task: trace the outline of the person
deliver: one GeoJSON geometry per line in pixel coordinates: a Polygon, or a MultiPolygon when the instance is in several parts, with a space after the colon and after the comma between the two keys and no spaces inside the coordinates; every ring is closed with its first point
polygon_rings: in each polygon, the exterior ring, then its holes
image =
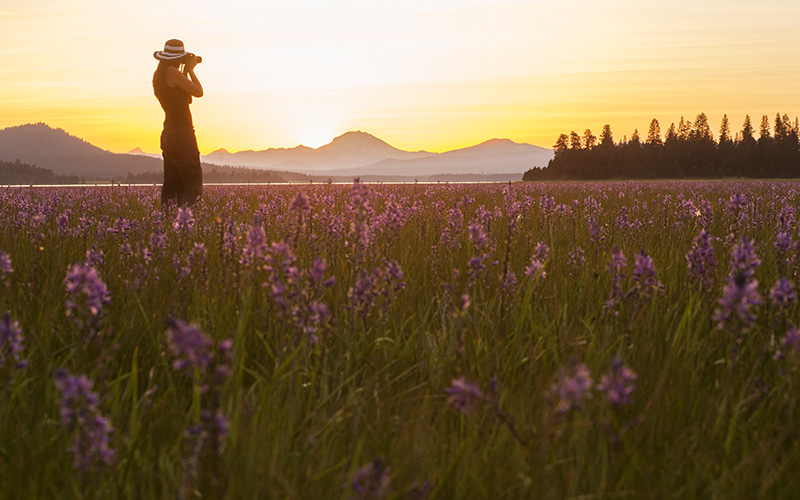
{"type": "Polygon", "coordinates": [[[189,108],[193,97],[199,98],[203,96],[203,88],[194,71],[196,64],[201,60],[193,54],[186,52],[182,40],[172,39],[166,42],[163,51],[155,51],[154,56],[159,62],[153,76],[153,87],[155,95],[164,111],[165,117],[160,141],[164,163],[164,177],[161,194],[161,203],[166,206],[171,200],[179,205],[194,204],[202,195],[203,183],[201,165],[191,112],[189,108]]]}

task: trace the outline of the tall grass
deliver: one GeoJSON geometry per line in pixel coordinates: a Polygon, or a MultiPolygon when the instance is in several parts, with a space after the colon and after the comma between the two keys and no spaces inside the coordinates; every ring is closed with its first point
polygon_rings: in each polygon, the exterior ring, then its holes
{"type": "Polygon", "coordinates": [[[798,287],[796,244],[782,255],[774,244],[779,231],[797,241],[798,184],[790,182],[644,183],[553,183],[498,185],[326,185],[207,188],[203,201],[192,209],[193,224],[180,226],[177,208],[160,209],[155,187],[0,189],[0,250],[10,258],[14,272],[0,275],[0,314],[6,310],[24,334],[26,366],[0,365],[0,498],[366,498],[370,495],[392,498],[800,498],[798,426],[798,361],[791,345],[780,342],[798,321],[796,299],[783,309],[770,299],[770,289],[782,275],[798,287]],[[215,403],[229,424],[217,458],[201,452],[190,430],[202,424],[212,393],[201,371],[176,370],[167,331],[170,318],[194,324],[216,344],[233,340],[231,368],[215,403]],[[98,408],[112,425],[113,461],[76,470],[54,380],[58,370],[87,375],[100,399],[98,408]],[[753,324],[732,322],[720,329],[713,318],[731,278],[731,256],[744,237],[753,242],[761,262],[754,274],[762,301],[753,324]],[[108,288],[111,301],[92,319],[100,326],[94,332],[68,313],[65,279],[71,265],[88,261],[108,288]],[[711,232],[717,265],[707,290],[688,273],[686,254],[703,228],[711,232]],[[627,404],[613,405],[597,387],[616,361],[636,373],[635,387],[627,404]],[[556,388],[583,363],[594,381],[593,388],[565,407],[556,388]],[[662,290],[636,296],[633,262],[642,251],[652,259],[662,290]],[[463,413],[448,402],[452,381],[462,377],[481,393],[463,413]],[[619,285],[626,294],[610,306],[615,277],[608,267],[615,247],[628,259],[619,285]],[[541,273],[526,273],[540,241],[548,248],[541,273]],[[481,227],[487,239],[480,243],[469,226],[481,227]],[[263,228],[265,247],[253,243],[259,227],[263,228]]]}

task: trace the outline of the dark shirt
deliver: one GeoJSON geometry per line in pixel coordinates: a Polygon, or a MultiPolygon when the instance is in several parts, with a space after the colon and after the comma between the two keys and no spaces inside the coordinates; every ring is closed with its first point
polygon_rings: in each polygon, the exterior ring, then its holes
{"type": "Polygon", "coordinates": [[[193,128],[193,123],[189,105],[191,102],[191,95],[185,91],[176,86],[171,87],[166,85],[164,81],[165,74],[156,75],[153,82],[154,92],[165,114],[164,126],[181,127],[193,128]]]}

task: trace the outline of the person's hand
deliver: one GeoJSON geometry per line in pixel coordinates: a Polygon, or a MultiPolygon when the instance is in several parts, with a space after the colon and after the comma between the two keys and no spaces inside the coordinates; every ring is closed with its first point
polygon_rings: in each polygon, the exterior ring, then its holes
{"type": "Polygon", "coordinates": [[[186,55],[183,62],[185,71],[192,71],[197,64],[197,59],[195,55],[190,53],[186,55]]]}

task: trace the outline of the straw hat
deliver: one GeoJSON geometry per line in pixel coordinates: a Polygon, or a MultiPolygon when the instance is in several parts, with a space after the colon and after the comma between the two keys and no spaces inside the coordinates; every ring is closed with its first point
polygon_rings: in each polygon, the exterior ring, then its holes
{"type": "Polygon", "coordinates": [[[183,58],[186,54],[183,42],[177,39],[171,39],[166,42],[163,51],[158,51],[154,52],[154,57],[159,60],[164,61],[168,61],[177,60],[183,58]]]}

